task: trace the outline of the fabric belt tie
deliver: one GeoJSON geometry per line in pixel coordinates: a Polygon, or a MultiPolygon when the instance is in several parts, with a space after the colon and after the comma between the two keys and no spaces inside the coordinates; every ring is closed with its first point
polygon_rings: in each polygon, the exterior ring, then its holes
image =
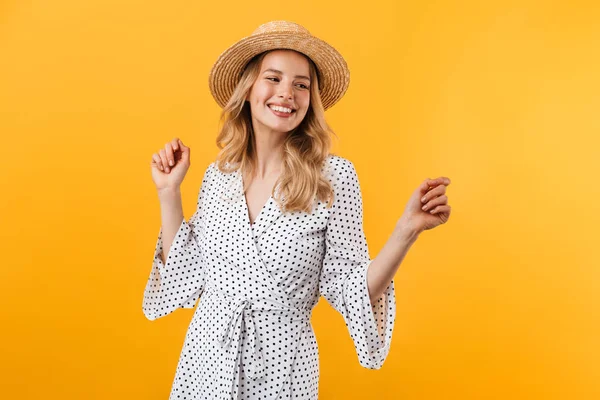
{"type": "Polygon", "coordinates": [[[219,337],[221,345],[226,348],[233,339],[234,335],[241,335],[242,319],[249,335],[249,345],[252,352],[250,362],[250,368],[246,371],[246,375],[252,379],[257,379],[264,375],[265,371],[264,359],[262,353],[258,347],[258,340],[256,328],[252,314],[252,302],[247,299],[239,299],[236,303],[226,324],[219,337]]]}
{"type": "MultiPolygon", "coordinates": [[[[226,296],[231,299],[232,306],[226,317],[226,324],[218,336],[218,340],[223,348],[229,346],[231,342],[240,344],[242,325],[245,326],[248,337],[249,350],[251,353],[249,363],[245,364],[244,369],[245,374],[251,379],[257,379],[265,375],[266,369],[265,361],[260,346],[259,337],[253,315],[254,312],[264,312],[278,316],[288,321],[299,321],[309,323],[312,312],[312,309],[301,309],[290,307],[269,299],[263,298],[251,300],[251,299],[226,296]]],[[[211,294],[219,292],[212,288],[208,290],[211,294]]],[[[241,360],[237,360],[239,365],[241,360]]],[[[236,353],[235,357],[239,357],[236,353]]]]}

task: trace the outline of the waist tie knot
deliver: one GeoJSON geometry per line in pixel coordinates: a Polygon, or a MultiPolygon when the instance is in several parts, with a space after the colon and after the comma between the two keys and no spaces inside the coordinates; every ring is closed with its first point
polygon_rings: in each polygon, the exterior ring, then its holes
{"type": "Polygon", "coordinates": [[[265,372],[265,365],[261,349],[258,348],[258,340],[256,328],[252,314],[252,302],[248,299],[240,299],[236,301],[228,320],[219,336],[220,343],[223,347],[227,347],[233,339],[235,334],[238,338],[241,333],[242,325],[242,319],[247,330],[249,337],[249,344],[251,351],[250,368],[246,371],[246,375],[252,379],[256,379],[262,377],[265,372]]]}
{"type": "MultiPolygon", "coordinates": [[[[224,349],[231,345],[235,347],[231,354],[238,368],[243,368],[245,375],[254,380],[264,376],[266,372],[266,361],[260,347],[259,334],[255,320],[254,313],[263,313],[277,319],[276,324],[285,323],[287,327],[296,326],[298,336],[304,323],[310,323],[312,308],[301,309],[284,304],[277,300],[263,297],[252,299],[227,295],[216,288],[208,286],[203,295],[207,301],[214,296],[221,300],[226,300],[228,304],[225,325],[218,335],[217,340],[224,349]],[[246,330],[248,343],[248,350],[251,355],[248,363],[242,361],[242,356],[238,351],[243,342],[241,333],[244,326],[246,330]]],[[[227,369],[226,373],[231,380],[235,371],[227,369]]],[[[220,303],[221,307],[225,303],[220,303]]]]}

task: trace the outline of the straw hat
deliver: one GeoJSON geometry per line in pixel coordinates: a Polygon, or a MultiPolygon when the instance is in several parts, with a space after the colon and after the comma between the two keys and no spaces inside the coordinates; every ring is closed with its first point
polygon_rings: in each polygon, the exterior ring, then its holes
{"type": "Polygon", "coordinates": [[[225,106],[232,95],[246,65],[253,57],[267,50],[282,49],[291,49],[302,53],[310,58],[314,63],[318,70],[320,85],[320,93],[324,109],[328,109],[343,97],[349,85],[349,70],[346,62],[340,53],[324,41],[310,34],[308,30],[300,25],[289,21],[271,21],[261,25],[249,36],[241,39],[223,52],[212,67],[209,77],[209,85],[211,93],[221,108],[225,106]]]}

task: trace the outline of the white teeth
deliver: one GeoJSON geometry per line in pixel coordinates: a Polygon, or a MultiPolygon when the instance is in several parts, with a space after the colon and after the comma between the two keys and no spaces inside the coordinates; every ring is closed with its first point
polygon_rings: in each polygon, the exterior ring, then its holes
{"type": "Polygon", "coordinates": [[[281,107],[274,105],[269,105],[269,107],[276,111],[290,113],[292,113],[292,109],[287,108],[283,107],[281,107]]]}

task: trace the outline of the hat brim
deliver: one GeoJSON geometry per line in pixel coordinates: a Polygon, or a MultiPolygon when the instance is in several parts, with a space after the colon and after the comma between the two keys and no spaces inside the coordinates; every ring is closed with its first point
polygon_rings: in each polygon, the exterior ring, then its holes
{"type": "Polygon", "coordinates": [[[320,94],[325,111],[334,105],[343,97],[349,86],[349,71],[346,61],[338,51],[326,42],[311,35],[283,33],[269,33],[246,37],[232,45],[221,54],[213,66],[209,75],[209,87],[212,95],[221,108],[225,106],[233,93],[245,66],[253,57],[265,51],[277,49],[289,49],[297,51],[309,57],[314,63],[319,71],[320,85],[321,89],[320,94]]]}

